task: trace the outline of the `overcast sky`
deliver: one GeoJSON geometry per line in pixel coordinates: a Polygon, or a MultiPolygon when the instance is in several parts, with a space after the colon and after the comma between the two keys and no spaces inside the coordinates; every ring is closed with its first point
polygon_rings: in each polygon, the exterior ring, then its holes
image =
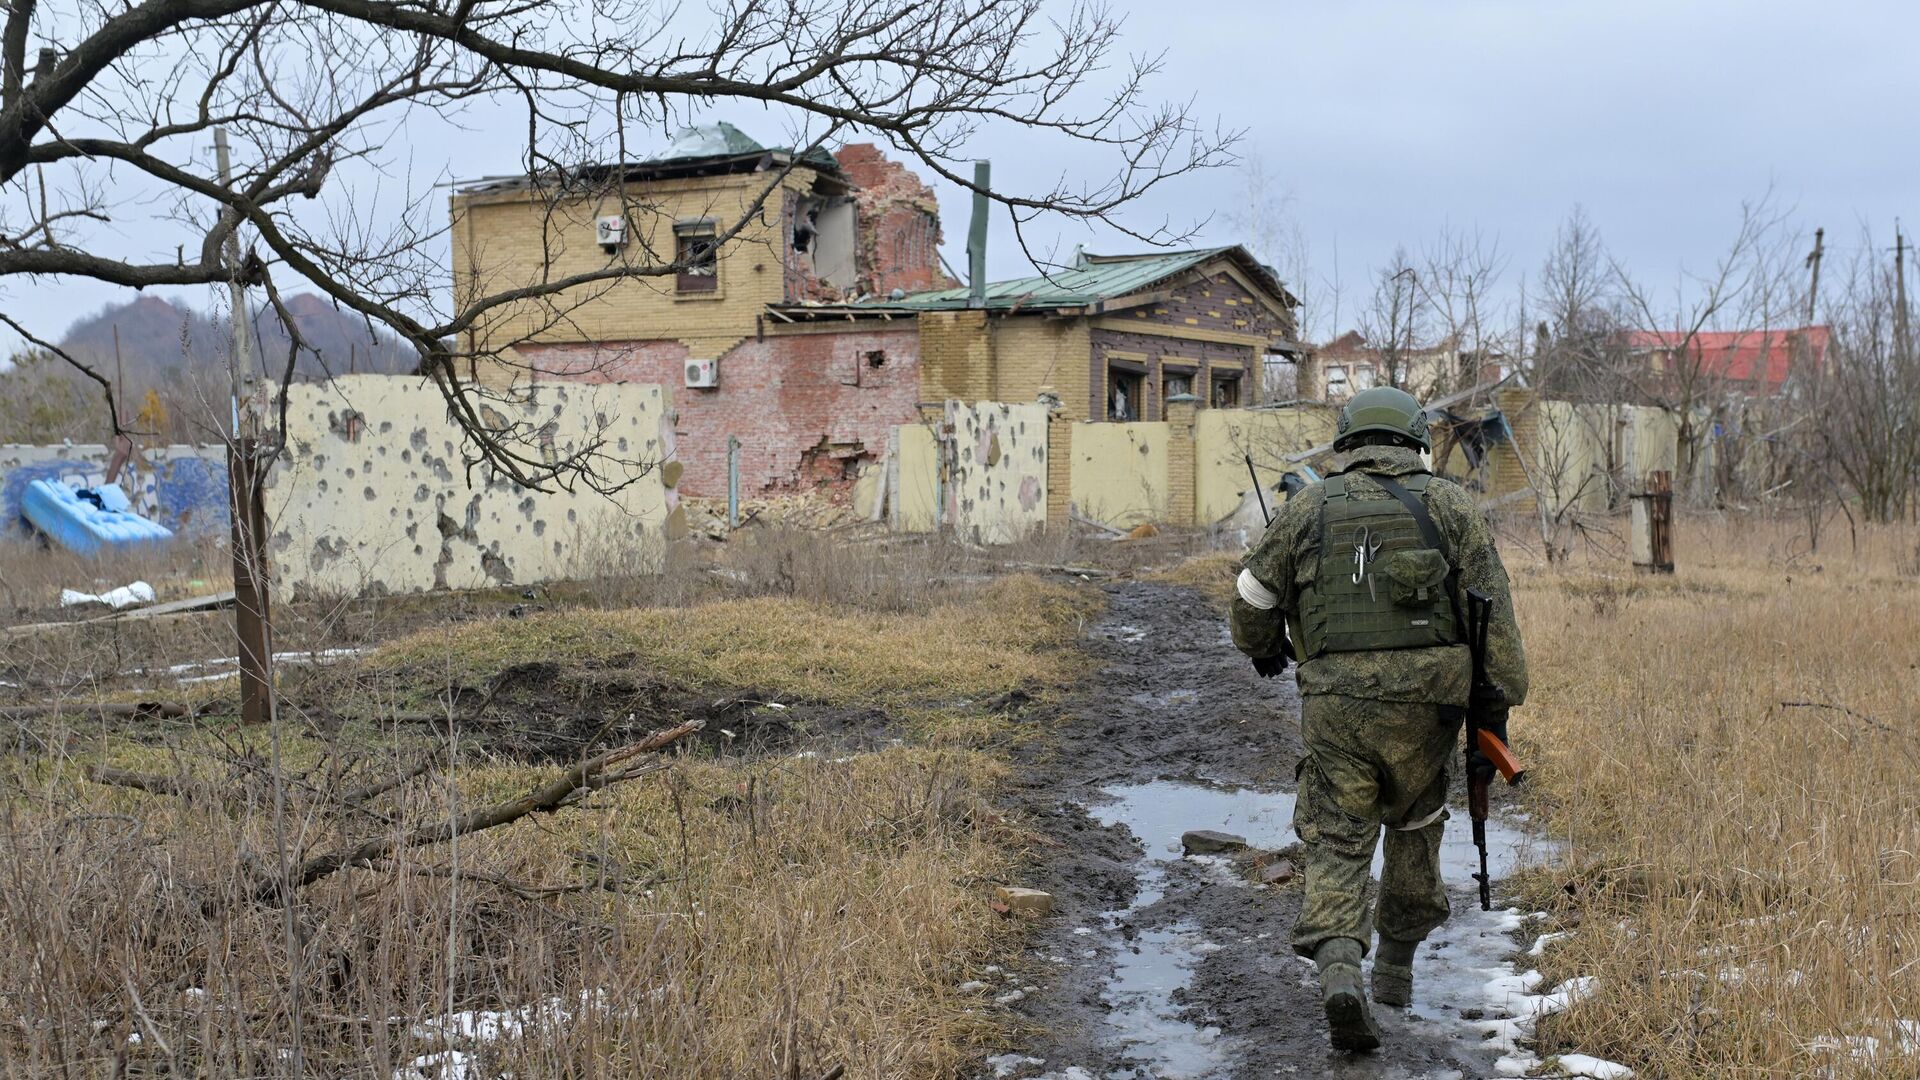
{"type": "MultiPolygon", "coordinates": [[[[1310,248],[1308,294],[1322,298],[1314,325],[1332,331],[1328,285],[1338,276],[1350,310],[1369,275],[1401,244],[1416,249],[1444,226],[1478,231],[1506,255],[1508,288],[1536,270],[1557,225],[1575,204],[1583,205],[1616,256],[1645,279],[1672,280],[1682,266],[1704,268],[1734,234],[1741,201],[1772,191],[1806,231],[1823,224],[1836,256],[1856,251],[1863,224],[1889,245],[1896,215],[1920,222],[1920,75],[1912,57],[1920,40],[1920,5],[1910,2],[1743,0],[1417,0],[1301,3],[1222,0],[1201,4],[1120,0],[1130,52],[1167,52],[1155,96],[1193,100],[1195,114],[1247,132],[1242,153],[1260,160],[1310,248]]],[[[1198,239],[1215,244],[1241,239],[1230,222],[1248,203],[1244,176],[1223,171],[1186,178],[1133,208],[1127,219],[1138,227],[1212,219],[1198,239]]],[[[401,159],[415,175],[477,176],[515,171],[518,143],[444,131],[419,131],[401,159]]],[[[995,162],[997,184],[1042,186],[1056,170],[1100,167],[1092,153],[1034,153],[1012,132],[988,132],[975,149],[995,162]]],[[[101,285],[49,285],[35,290],[31,311],[52,332],[123,294],[101,285]]],[[[941,190],[951,264],[964,267],[965,202],[954,188],[941,190]]],[[[990,270],[995,278],[1029,273],[1003,219],[995,222],[990,270]]],[[[1094,251],[1135,249],[1139,243],[1070,226],[1050,229],[1062,253],[1081,242],[1094,251]]],[[[716,112],[767,144],[783,141],[783,119],[751,109],[716,112]]],[[[204,289],[175,294],[201,308],[212,304],[204,289]]],[[[8,302],[19,307],[24,286],[15,284],[8,302]]]]}

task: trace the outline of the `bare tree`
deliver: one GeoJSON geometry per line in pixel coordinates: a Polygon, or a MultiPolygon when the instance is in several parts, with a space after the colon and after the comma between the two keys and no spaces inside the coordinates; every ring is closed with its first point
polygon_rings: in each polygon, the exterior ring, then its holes
{"type": "Polygon", "coordinates": [[[1427,311],[1418,276],[1419,270],[1404,247],[1397,247],[1388,264],[1376,271],[1374,289],[1358,319],[1358,329],[1375,361],[1376,378],[1381,385],[1405,387],[1412,352],[1417,344],[1425,340],[1427,311]]]}
{"type": "MultiPolygon", "coordinates": [[[[638,136],[725,102],[766,105],[790,120],[799,157],[856,131],[880,139],[956,185],[972,187],[964,149],[984,128],[1009,124],[1110,153],[1112,170],[1030,191],[989,191],[1021,234],[1041,214],[1101,220],[1152,242],[1179,238],[1173,229],[1130,230],[1115,213],[1169,177],[1226,162],[1233,136],[1200,129],[1184,105],[1154,105],[1145,95],[1157,58],[1112,65],[1121,22],[1102,5],[1080,2],[1049,16],[1042,0],[723,1],[706,15],[618,0],[83,0],[72,10],[13,0],[0,37],[0,279],[82,278],[134,288],[235,283],[257,291],[290,328],[282,292],[303,281],[344,310],[397,335],[416,350],[481,462],[523,485],[599,483],[603,447],[587,446],[555,462],[487,418],[482,389],[461,375],[456,343],[497,310],[545,302],[554,320],[610,282],[679,273],[679,253],[626,252],[586,272],[448,300],[441,205],[402,150],[420,125],[472,123],[521,143],[524,171],[550,200],[604,197],[631,206],[619,169],[593,168],[638,136]],[[205,151],[217,128],[232,134],[237,164],[225,178],[205,151]],[[163,226],[179,243],[163,256],[130,237],[163,226]]],[[[115,433],[126,429],[107,378],[47,343],[18,294],[0,317],[30,344],[56,353],[97,385],[115,433]]],[[[308,346],[295,329],[285,355],[259,358],[258,378],[283,384],[308,346]]],[[[747,212],[715,229],[717,245],[734,239],[780,182],[776,175],[747,212]]]]}
{"type": "Polygon", "coordinates": [[[1635,356],[1648,362],[1622,364],[1618,371],[1640,396],[1673,412],[1679,425],[1680,475],[1696,498],[1704,497],[1703,482],[1717,492],[1725,488],[1726,475],[1705,478],[1698,474],[1711,436],[1730,427],[1738,405],[1725,358],[1705,349],[1700,336],[1712,329],[1753,331],[1763,363],[1770,350],[1786,350],[1788,342],[1772,328],[1772,321],[1796,309],[1800,301],[1790,280],[1792,238],[1784,215],[1769,196],[1742,204],[1739,226],[1732,241],[1705,274],[1682,273],[1667,301],[1638,281],[1616,260],[1610,264],[1623,313],[1648,334],[1635,356]]]}
{"type": "Polygon", "coordinates": [[[1900,331],[1900,294],[1892,269],[1880,260],[1871,233],[1863,229],[1862,254],[1852,260],[1828,307],[1834,335],[1828,361],[1816,376],[1808,429],[1795,442],[1806,447],[1819,470],[1843,479],[1869,520],[1895,521],[1920,510],[1915,490],[1920,487],[1920,361],[1900,331]]]}
{"type": "Polygon", "coordinates": [[[1433,241],[1423,247],[1419,269],[1414,278],[1428,325],[1434,356],[1424,369],[1410,372],[1409,390],[1424,400],[1469,389],[1478,383],[1482,367],[1511,353],[1515,347],[1508,337],[1511,329],[1497,292],[1506,262],[1496,243],[1477,231],[1460,231],[1444,227],[1433,241]]]}

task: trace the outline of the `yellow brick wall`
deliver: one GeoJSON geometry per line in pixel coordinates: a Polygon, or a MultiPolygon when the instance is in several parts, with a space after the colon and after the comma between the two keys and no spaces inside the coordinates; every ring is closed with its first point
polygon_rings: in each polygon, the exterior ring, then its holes
{"type": "Polygon", "coordinates": [[[932,402],[950,399],[971,402],[990,399],[993,347],[987,313],[977,310],[922,313],[918,318],[919,325],[922,402],[932,402]]]}
{"type": "Polygon", "coordinates": [[[1166,406],[1168,435],[1168,523],[1176,525],[1190,525],[1194,523],[1195,505],[1195,418],[1197,402],[1169,401],[1166,406]]]}
{"type": "Polygon", "coordinates": [[[1082,318],[1063,319],[1040,316],[1013,316],[995,320],[993,329],[994,377],[991,392],[997,401],[1030,402],[1048,387],[1057,394],[1071,419],[1082,419],[1088,395],[1090,336],[1088,321],[1082,318]]]}
{"type": "Polygon", "coordinates": [[[1070,520],[1073,436],[1076,424],[1063,407],[1052,411],[1049,417],[1048,452],[1048,497],[1047,520],[1052,525],[1066,525],[1070,520]]]}
{"type": "MultiPolygon", "coordinates": [[[[635,265],[670,262],[674,256],[674,222],[710,217],[722,233],[741,219],[774,178],[767,173],[647,182],[627,188],[628,245],[612,259],[595,243],[594,219],[621,212],[617,195],[555,203],[526,192],[456,195],[452,201],[452,258],[456,304],[463,309],[483,296],[608,267],[616,257],[635,265]]],[[[679,295],[672,276],[624,279],[576,287],[551,300],[518,302],[489,311],[464,344],[475,349],[495,349],[522,341],[557,342],[651,339],[684,340],[696,356],[715,356],[756,331],[756,318],[768,303],[784,299],[783,193],[775,190],[741,233],[720,250],[717,289],[714,293],[679,295]]],[[[812,174],[800,169],[780,182],[790,189],[803,190],[812,174]]]]}

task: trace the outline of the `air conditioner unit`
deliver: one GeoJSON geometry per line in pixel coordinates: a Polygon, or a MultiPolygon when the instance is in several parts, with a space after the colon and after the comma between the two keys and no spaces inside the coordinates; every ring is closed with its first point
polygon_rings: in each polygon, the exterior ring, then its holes
{"type": "Polygon", "coordinates": [[[716,359],[689,359],[685,366],[685,386],[689,388],[718,388],[718,365],[716,359]]]}
{"type": "Polygon", "coordinates": [[[595,221],[596,242],[606,253],[611,254],[626,244],[626,219],[619,215],[599,216],[595,221]]]}

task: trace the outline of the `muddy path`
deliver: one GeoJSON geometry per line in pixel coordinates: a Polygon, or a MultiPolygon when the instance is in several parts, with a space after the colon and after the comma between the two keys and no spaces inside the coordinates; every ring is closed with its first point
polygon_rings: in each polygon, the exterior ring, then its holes
{"type": "MultiPolygon", "coordinates": [[[[1082,642],[1098,666],[1049,724],[1049,735],[1024,749],[1012,800],[1046,837],[1026,884],[1055,894],[1055,912],[1037,925],[1030,952],[986,990],[1031,1025],[1017,1047],[989,1058],[987,1076],[1060,1080],[1207,1077],[1474,1077],[1494,1074],[1496,1056],[1470,1022],[1478,1017],[1479,964],[1512,951],[1511,925],[1483,917],[1453,869],[1455,918],[1422,952],[1413,1011],[1377,1009],[1388,1045],[1378,1054],[1347,1058],[1328,1047],[1312,965],[1293,954],[1288,938],[1300,905],[1299,885],[1256,886],[1226,857],[1182,857],[1178,837],[1190,829],[1224,829],[1271,850],[1291,844],[1293,769],[1299,757],[1298,700],[1291,678],[1261,680],[1231,644],[1222,614],[1191,590],[1145,581],[1110,586],[1108,609],[1082,642]]],[[[1448,845],[1457,863],[1465,830],[1455,825],[1448,845]]]]}

